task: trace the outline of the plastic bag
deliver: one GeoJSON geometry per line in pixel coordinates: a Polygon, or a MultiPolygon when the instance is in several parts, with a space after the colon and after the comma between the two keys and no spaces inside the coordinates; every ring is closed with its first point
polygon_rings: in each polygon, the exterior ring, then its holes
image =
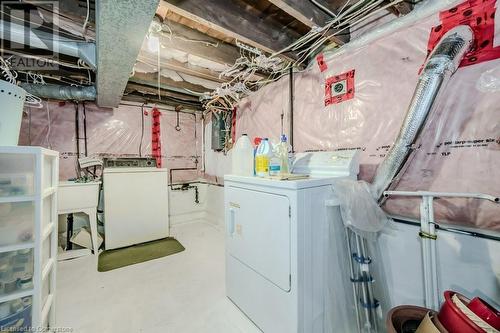
{"type": "Polygon", "coordinates": [[[335,182],[334,187],[339,198],[342,218],[345,226],[350,228],[355,232],[367,238],[371,238],[384,228],[389,219],[373,198],[371,194],[369,186],[366,182],[344,179],[335,182]]]}

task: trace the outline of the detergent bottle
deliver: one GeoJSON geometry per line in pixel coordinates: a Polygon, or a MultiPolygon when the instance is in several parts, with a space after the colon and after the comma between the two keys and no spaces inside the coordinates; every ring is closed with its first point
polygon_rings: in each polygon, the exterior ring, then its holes
{"type": "Polygon", "coordinates": [[[254,176],[253,159],[253,147],[249,138],[247,134],[243,134],[237,141],[233,149],[232,156],[232,173],[236,175],[247,176],[254,176]]]}
{"type": "Polygon", "coordinates": [[[280,173],[281,167],[281,162],[279,148],[281,147],[278,145],[272,145],[272,153],[270,157],[269,170],[269,175],[272,176],[279,176],[281,172],[280,173]]]}
{"type": "Polygon", "coordinates": [[[259,146],[263,139],[260,137],[255,137],[254,140],[253,158],[253,173],[255,177],[256,175],[256,156],[257,150],[259,146]]]}
{"type": "Polygon", "coordinates": [[[256,175],[259,177],[265,177],[269,175],[269,168],[270,158],[272,153],[270,144],[268,138],[264,138],[259,145],[256,152],[255,163],[256,175]]]}
{"type": "Polygon", "coordinates": [[[289,168],[290,170],[289,161],[289,147],[287,142],[287,138],[285,134],[283,134],[280,139],[280,143],[277,150],[280,161],[280,173],[281,175],[285,175],[290,173],[289,168]]]}

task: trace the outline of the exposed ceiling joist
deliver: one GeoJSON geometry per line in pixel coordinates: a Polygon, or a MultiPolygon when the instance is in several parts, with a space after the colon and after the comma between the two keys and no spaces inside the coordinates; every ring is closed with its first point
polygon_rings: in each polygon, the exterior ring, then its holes
{"type": "Polygon", "coordinates": [[[134,99],[133,95],[138,94],[142,96],[141,100],[149,100],[164,104],[176,106],[179,105],[184,105],[190,107],[194,107],[201,110],[201,104],[198,98],[194,96],[179,93],[164,89],[160,90],[161,101],[158,97],[158,92],[156,87],[148,86],[143,85],[134,83],[128,83],[124,94],[123,99],[126,100],[134,99]]]}
{"type": "MultiPolygon", "coordinates": [[[[172,34],[171,39],[166,38],[162,39],[162,44],[166,47],[174,48],[178,50],[223,64],[232,65],[240,55],[239,50],[233,45],[221,41],[183,25],[166,19],[164,22],[171,30],[172,34]]],[[[169,33],[168,30],[163,32],[163,35],[168,37],[169,33]]]]}
{"type": "MultiPolygon", "coordinates": [[[[170,78],[160,76],[160,88],[170,90],[175,90],[182,93],[189,94],[189,90],[190,91],[201,93],[211,90],[200,85],[191,83],[186,81],[176,81],[170,78]]],[[[158,86],[158,73],[138,73],[136,72],[133,77],[130,78],[129,81],[130,82],[156,87],[158,86]]]]}
{"type": "MultiPolygon", "coordinates": [[[[140,84],[131,82],[132,83],[128,83],[126,90],[128,92],[133,91],[137,91],[149,94],[154,96],[158,96],[158,92],[156,87],[145,85],[140,84]]],[[[189,102],[198,103],[198,98],[194,96],[180,93],[170,90],[162,89],[160,95],[182,100],[189,102]]]]}
{"type": "MultiPolygon", "coordinates": [[[[137,90],[127,87],[127,94],[123,96],[122,101],[140,103],[138,106],[144,103],[151,104],[164,105],[170,106],[173,108],[171,112],[175,112],[175,108],[182,106],[182,112],[187,112],[191,113],[202,112],[201,104],[198,104],[191,102],[178,101],[168,96],[162,96],[162,100],[158,99],[158,96],[150,95],[142,91],[137,90]]],[[[126,103],[122,103],[122,105],[126,105],[126,103]]],[[[160,110],[165,111],[161,107],[160,110]]]]}
{"type": "MultiPolygon", "coordinates": [[[[311,28],[315,26],[324,26],[331,17],[327,15],[319,9],[313,5],[310,1],[300,0],[267,0],[297,20],[311,28]]],[[[333,37],[332,39],[336,44],[341,45],[349,41],[348,35],[339,37],[333,37]]]]}
{"type": "MultiPolygon", "coordinates": [[[[219,78],[219,73],[208,69],[196,66],[192,66],[186,63],[171,59],[169,60],[161,59],[161,69],[169,69],[181,73],[190,75],[204,79],[212,81],[221,83],[226,81],[226,80],[219,78]]],[[[154,64],[157,60],[150,57],[146,54],[141,53],[137,59],[140,63],[141,62],[148,64],[154,64]]]]}
{"type": "Polygon", "coordinates": [[[102,0],[97,2],[96,14],[97,50],[97,104],[102,107],[117,107],[119,104],[147,32],[158,7],[159,0],[102,0]]]}
{"type": "Polygon", "coordinates": [[[225,0],[202,1],[194,0],[162,0],[161,4],[164,10],[171,11],[176,14],[187,18],[208,29],[211,29],[231,38],[260,49],[269,53],[273,53],[282,49],[294,42],[301,35],[296,32],[274,21],[265,17],[251,6],[240,0],[227,1],[225,0]]]}
{"type": "Polygon", "coordinates": [[[399,15],[405,15],[409,13],[413,10],[413,4],[408,2],[402,2],[395,5],[394,4],[394,9],[396,10],[399,15]]]}

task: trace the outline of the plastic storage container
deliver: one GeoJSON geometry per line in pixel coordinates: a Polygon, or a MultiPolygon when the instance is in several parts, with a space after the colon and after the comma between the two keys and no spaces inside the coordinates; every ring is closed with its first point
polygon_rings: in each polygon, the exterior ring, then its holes
{"type": "Polygon", "coordinates": [[[0,303],[0,328],[2,328],[2,332],[29,332],[31,328],[32,324],[32,297],[25,297],[9,301],[0,303]]]}
{"type": "Polygon", "coordinates": [[[246,134],[243,134],[237,141],[233,149],[232,156],[232,173],[236,175],[247,176],[254,176],[253,164],[253,160],[254,152],[253,147],[250,140],[246,134]]]}
{"type": "Polygon", "coordinates": [[[34,288],[32,282],[34,270],[34,261],[33,250],[29,249],[24,249],[22,250],[0,253],[0,296],[13,294],[25,290],[34,288]]]}
{"type": "Polygon", "coordinates": [[[0,246],[22,243],[32,241],[34,238],[34,228],[35,224],[34,217],[34,202],[8,202],[6,203],[0,203],[0,246]]]}
{"type": "Polygon", "coordinates": [[[5,154],[0,154],[0,197],[15,197],[30,196],[34,194],[34,181],[35,159],[33,155],[27,154],[11,154],[7,153],[5,154]]]}

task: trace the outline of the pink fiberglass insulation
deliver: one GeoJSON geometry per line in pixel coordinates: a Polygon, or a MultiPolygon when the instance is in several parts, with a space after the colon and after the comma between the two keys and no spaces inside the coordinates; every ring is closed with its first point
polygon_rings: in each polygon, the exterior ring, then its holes
{"type": "MultiPolygon", "coordinates": [[[[61,103],[49,102],[48,115],[46,105],[42,109],[26,108],[24,113],[19,144],[47,147],[60,152],[60,179],[67,179],[76,177],[75,163],[76,159],[75,108],[73,102],[61,103]],[[49,118],[50,120],[50,134],[49,131],[49,118]]],[[[123,106],[113,109],[105,109],[99,108],[92,104],[87,102],[86,107],[87,120],[88,156],[135,157],[140,156],[139,149],[141,145],[142,123],[140,106],[123,106]]],[[[161,135],[163,164],[169,168],[198,168],[201,151],[201,142],[200,133],[201,129],[200,116],[184,113],[179,113],[179,132],[175,129],[177,122],[177,112],[162,111],[161,118],[161,135]]],[[[145,107],[144,122],[144,133],[142,139],[141,155],[145,157],[151,157],[151,107],[145,107]]],[[[173,175],[173,182],[198,179],[198,171],[175,171],[173,175]]],[[[80,117],[80,137],[83,137],[83,117],[80,117]]],[[[83,156],[84,143],[81,139],[81,156],[83,156]]],[[[80,103],[80,113],[82,116],[82,107],[80,103]]]]}
{"type": "MultiPolygon", "coordinates": [[[[360,179],[371,181],[378,164],[383,160],[399,131],[418,79],[419,71],[426,58],[427,45],[431,28],[440,23],[437,14],[356,49],[350,47],[344,52],[323,54],[328,69],[321,73],[316,63],[304,72],[295,74],[294,127],[294,147],[297,152],[320,150],[358,149],[362,150],[360,179]],[[340,103],[325,106],[325,82],[329,78],[355,69],[354,88],[354,98],[340,103]]],[[[500,139],[500,91],[499,78],[500,58],[459,69],[443,92],[435,111],[430,116],[421,134],[421,139],[404,175],[395,190],[426,190],[448,192],[479,192],[500,196],[500,190],[500,139]]],[[[288,77],[269,85],[245,99],[239,104],[236,128],[237,134],[247,133],[252,136],[267,136],[277,141],[281,128],[281,113],[287,119],[288,107],[288,77]]],[[[436,219],[450,223],[500,231],[500,206],[489,202],[464,199],[439,199],[435,201],[436,219]]],[[[388,199],[384,208],[391,214],[414,218],[419,218],[419,199],[388,199]]],[[[500,37],[497,28],[495,44],[500,37]]]]}

